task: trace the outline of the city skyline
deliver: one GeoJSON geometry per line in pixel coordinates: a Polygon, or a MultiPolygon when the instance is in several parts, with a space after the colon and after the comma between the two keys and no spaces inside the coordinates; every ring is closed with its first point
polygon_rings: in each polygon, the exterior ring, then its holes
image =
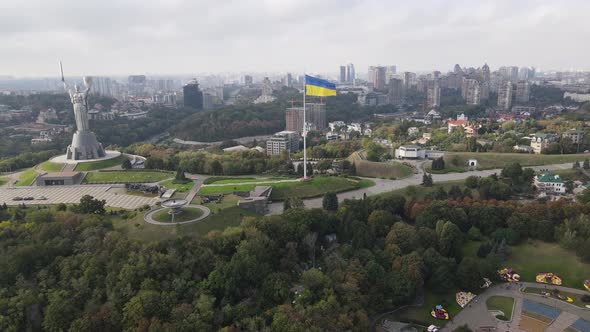
{"type": "Polygon", "coordinates": [[[251,71],[337,73],[339,65],[353,62],[359,72],[372,65],[395,64],[402,71],[450,70],[454,64],[477,67],[487,63],[496,68],[503,66],[534,66],[541,70],[586,70],[590,68],[586,54],[590,53],[590,45],[582,41],[590,32],[590,23],[584,16],[590,9],[590,3],[578,0],[556,3],[548,1],[480,1],[473,3],[458,1],[408,3],[381,1],[339,1],[253,0],[230,3],[175,1],[121,1],[83,2],[27,0],[0,4],[0,35],[3,41],[3,51],[0,55],[0,75],[25,76],[57,76],[57,59],[63,59],[66,75],[124,75],[133,73],[164,74],[243,72],[251,71]]]}

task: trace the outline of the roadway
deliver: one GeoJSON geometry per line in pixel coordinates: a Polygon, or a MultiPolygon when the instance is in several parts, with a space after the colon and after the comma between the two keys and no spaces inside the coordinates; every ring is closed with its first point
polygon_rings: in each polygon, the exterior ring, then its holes
{"type": "MultiPolygon", "coordinates": [[[[418,163],[416,168],[419,172],[407,178],[397,180],[393,180],[372,178],[366,178],[375,182],[375,186],[348,191],[337,194],[339,201],[341,202],[346,199],[356,199],[363,198],[365,194],[370,196],[404,188],[413,185],[421,185],[424,172],[422,168],[424,163],[418,163]]],[[[489,170],[478,170],[459,173],[437,174],[432,174],[434,183],[448,181],[463,180],[470,176],[477,176],[486,177],[495,173],[499,174],[502,169],[493,169],[489,170]]],[[[535,171],[548,170],[572,169],[572,163],[565,163],[559,164],[525,167],[534,169],[535,171]]],[[[321,208],[323,197],[317,197],[303,200],[304,204],[306,208],[321,208]]],[[[276,202],[269,204],[269,215],[279,214],[283,212],[283,202],[276,202]]]]}

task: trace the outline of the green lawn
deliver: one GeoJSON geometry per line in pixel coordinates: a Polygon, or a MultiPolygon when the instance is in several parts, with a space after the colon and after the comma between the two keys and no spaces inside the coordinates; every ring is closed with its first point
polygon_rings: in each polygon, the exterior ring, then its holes
{"type": "Polygon", "coordinates": [[[104,171],[100,172],[88,172],[84,180],[85,183],[114,183],[118,182],[122,183],[127,182],[154,182],[163,180],[172,177],[172,173],[167,172],[149,171],[104,171]]]}
{"type": "Polygon", "coordinates": [[[4,177],[0,177],[0,186],[5,184],[8,180],[8,179],[4,177]]]}
{"type": "Polygon", "coordinates": [[[179,192],[189,192],[194,185],[194,182],[191,180],[184,181],[182,182],[172,179],[159,183],[169,189],[175,189],[179,192]]]}
{"type": "Polygon", "coordinates": [[[565,170],[560,170],[550,171],[554,174],[555,174],[559,175],[564,181],[571,180],[569,181],[574,181],[578,180],[584,182],[588,180],[588,179],[582,171],[578,169],[563,169],[565,170]]]}
{"type": "MultiPolygon", "coordinates": [[[[569,297],[571,297],[574,301],[572,304],[577,306],[581,308],[585,308],[588,303],[583,302],[581,298],[584,295],[572,293],[569,292],[559,291],[559,294],[569,297]]],[[[526,287],[523,292],[537,294],[548,293],[546,292],[552,293],[553,288],[548,284],[546,289],[544,284],[539,284],[539,287],[526,287]]],[[[557,301],[564,301],[553,297],[551,297],[557,301]]]]}
{"type": "Polygon", "coordinates": [[[237,207],[234,202],[233,206],[228,207],[224,204],[218,204],[219,210],[213,207],[217,204],[211,204],[205,205],[211,209],[211,214],[206,218],[199,222],[182,225],[167,226],[147,224],[143,219],[143,212],[138,212],[136,216],[129,220],[124,220],[120,218],[113,219],[113,223],[114,227],[126,233],[128,237],[148,242],[171,239],[181,236],[193,236],[198,237],[207,235],[212,230],[222,231],[228,227],[234,227],[239,225],[244,217],[251,216],[260,216],[237,207]]]}
{"type": "MultiPolygon", "coordinates": [[[[535,240],[531,240],[525,243],[511,247],[511,254],[503,266],[513,268],[522,277],[524,282],[535,282],[536,275],[542,272],[552,272],[557,274],[563,278],[564,286],[584,290],[583,281],[590,278],[590,265],[579,260],[575,253],[562,248],[558,243],[548,243],[535,240]]],[[[482,241],[467,241],[463,247],[464,257],[468,257],[477,258],[476,253],[482,241]]],[[[544,283],[539,285],[544,288],[544,283]]]]}
{"type": "MultiPolygon", "coordinates": [[[[528,154],[512,153],[497,153],[453,152],[445,152],[444,158],[445,164],[445,169],[440,171],[432,171],[436,173],[463,172],[467,170],[465,166],[468,159],[476,159],[478,162],[477,170],[502,168],[510,164],[517,162],[524,166],[534,166],[567,163],[572,163],[576,161],[582,161],[589,156],[582,154],[556,155],[528,154]]],[[[430,165],[426,167],[430,171],[430,165]]]]}
{"type": "Polygon", "coordinates": [[[122,153],[121,155],[115,158],[102,161],[89,162],[83,163],[78,163],[76,167],[75,166],[75,171],[89,171],[98,170],[102,169],[121,165],[128,157],[122,153]]]}
{"type": "Polygon", "coordinates": [[[375,162],[364,160],[355,151],[348,159],[350,162],[355,164],[356,170],[356,175],[360,176],[393,179],[399,179],[408,177],[413,174],[413,169],[406,165],[396,161],[390,162],[375,162]]]}
{"type": "Polygon", "coordinates": [[[18,183],[17,181],[16,186],[30,186],[38,174],[36,170],[33,168],[31,168],[21,173],[19,176],[18,183]]]}
{"type": "Polygon", "coordinates": [[[60,172],[62,169],[64,165],[63,163],[55,163],[50,161],[46,161],[40,164],[40,168],[44,171],[49,172],[60,172]]]}
{"type": "Polygon", "coordinates": [[[446,321],[436,319],[430,315],[431,311],[437,304],[441,304],[449,312],[451,319],[462,309],[455,301],[455,294],[459,290],[455,289],[443,294],[436,294],[426,290],[424,297],[424,305],[417,307],[414,306],[405,308],[385,317],[387,319],[400,321],[410,323],[417,323],[424,326],[428,326],[432,324],[439,326],[445,325],[446,321]]]}
{"type": "MultiPolygon", "coordinates": [[[[182,207],[182,213],[174,216],[174,222],[181,222],[196,219],[202,216],[204,212],[200,209],[191,207],[182,207]]],[[[163,209],[153,214],[153,219],[160,222],[172,222],[172,216],[168,213],[170,209],[163,209]]]]}
{"type": "Polygon", "coordinates": [[[512,317],[512,313],[514,305],[514,298],[510,297],[502,296],[492,296],[487,299],[486,303],[488,310],[498,310],[504,313],[504,316],[510,321],[512,317]]]}
{"type": "MultiPolygon", "coordinates": [[[[266,185],[272,185],[273,189],[271,197],[274,200],[283,200],[289,197],[294,197],[307,198],[320,196],[329,191],[338,192],[361,188],[365,188],[374,185],[374,182],[369,180],[361,180],[353,178],[337,177],[314,177],[311,181],[304,182],[300,181],[269,184],[266,185]]],[[[198,193],[201,195],[222,194],[227,194],[235,192],[244,192],[253,190],[256,184],[252,184],[232,185],[230,184],[222,186],[207,186],[201,187],[198,193]]]]}

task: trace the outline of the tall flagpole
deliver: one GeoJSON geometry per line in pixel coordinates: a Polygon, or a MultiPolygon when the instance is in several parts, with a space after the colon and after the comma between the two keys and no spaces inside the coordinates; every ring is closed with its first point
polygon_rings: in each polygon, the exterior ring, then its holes
{"type": "Polygon", "coordinates": [[[304,83],[303,104],[303,131],[304,155],[304,171],[303,180],[307,180],[307,163],[306,142],[307,131],[306,114],[306,76],[304,72],[304,83]]]}

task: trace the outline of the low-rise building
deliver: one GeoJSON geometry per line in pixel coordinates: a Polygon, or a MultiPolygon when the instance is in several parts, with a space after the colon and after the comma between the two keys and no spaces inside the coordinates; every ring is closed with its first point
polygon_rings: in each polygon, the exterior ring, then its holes
{"type": "Polygon", "coordinates": [[[545,172],[544,174],[535,176],[534,181],[534,185],[540,193],[551,194],[565,194],[566,190],[565,184],[558,174],[556,175],[549,172],[545,172]]]}
{"type": "Polygon", "coordinates": [[[407,132],[408,136],[413,136],[419,133],[419,129],[416,127],[412,127],[408,128],[407,132]]]}
{"type": "Polygon", "coordinates": [[[550,144],[555,142],[558,140],[558,136],[554,134],[542,133],[536,133],[531,136],[531,144],[530,144],[535,154],[541,154],[543,150],[547,148],[550,144]]]}
{"type": "Polygon", "coordinates": [[[45,186],[68,185],[72,185],[79,184],[83,177],[83,173],[79,172],[70,171],[68,172],[49,172],[43,173],[37,176],[34,183],[38,186],[45,186]]]}
{"type": "Polygon", "coordinates": [[[444,152],[436,150],[427,150],[417,145],[403,145],[396,149],[395,148],[394,154],[396,159],[434,159],[439,158],[444,156],[444,152]]]}
{"type": "Polygon", "coordinates": [[[578,144],[583,143],[584,135],[585,137],[585,132],[582,130],[571,129],[566,131],[562,133],[562,137],[566,137],[570,138],[573,144],[578,144]]]}
{"type": "Polygon", "coordinates": [[[276,155],[280,154],[284,151],[288,151],[290,153],[299,151],[299,136],[297,132],[293,131],[283,131],[275,134],[267,141],[266,150],[267,155],[276,155]]]}
{"type": "Polygon", "coordinates": [[[463,128],[469,125],[469,124],[468,120],[450,120],[447,122],[448,132],[449,133],[451,133],[454,129],[459,127],[462,128],[463,128]]]}

